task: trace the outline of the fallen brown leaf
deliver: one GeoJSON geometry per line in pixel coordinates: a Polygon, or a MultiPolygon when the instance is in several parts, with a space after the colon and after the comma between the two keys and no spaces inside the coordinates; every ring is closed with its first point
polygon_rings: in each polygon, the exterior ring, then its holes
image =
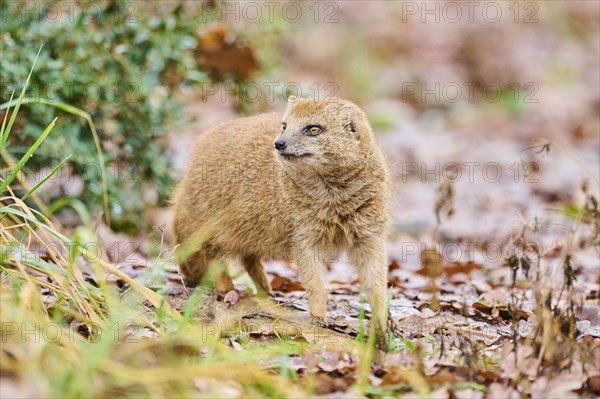
{"type": "Polygon", "coordinates": [[[314,376],[314,390],[317,395],[324,395],[330,393],[341,391],[345,391],[353,382],[353,379],[335,377],[335,378],[325,373],[319,373],[314,376]]]}
{"type": "Polygon", "coordinates": [[[463,377],[457,374],[455,370],[452,370],[448,367],[443,367],[434,375],[429,378],[429,382],[432,384],[441,384],[439,385],[448,384],[455,384],[466,381],[463,377]]]}
{"type": "Polygon", "coordinates": [[[481,270],[482,266],[481,264],[473,262],[452,262],[454,263],[444,265],[443,269],[443,273],[451,276],[458,273],[470,274],[474,270],[481,270]]]}
{"type": "Polygon", "coordinates": [[[300,282],[289,279],[291,278],[280,276],[275,276],[271,283],[271,286],[274,291],[284,292],[286,293],[294,291],[302,291],[305,289],[300,282]]]}
{"type": "Polygon", "coordinates": [[[255,50],[251,45],[243,43],[227,25],[221,24],[216,24],[205,30],[197,39],[196,59],[199,65],[213,74],[216,79],[221,80],[231,76],[243,81],[247,80],[251,74],[259,69],[259,65],[255,54],[255,50]]]}

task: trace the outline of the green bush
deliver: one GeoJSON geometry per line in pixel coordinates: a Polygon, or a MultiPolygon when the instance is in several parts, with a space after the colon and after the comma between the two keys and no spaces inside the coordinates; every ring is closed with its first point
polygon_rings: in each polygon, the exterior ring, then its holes
{"type": "MultiPolygon", "coordinates": [[[[26,97],[40,98],[81,108],[90,114],[97,128],[106,165],[111,219],[116,230],[133,232],[143,225],[141,216],[143,208],[164,202],[174,181],[166,150],[166,129],[181,120],[182,107],[173,96],[180,84],[196,84],[210,81],[213,76],[199,65],[197,56],[198,34],[211,16],[202,15],[202,8],[183,2],[166,12],[160,2],[134,3],[119,1],[78,2],[78,7],[61,2],[58,8],[45,2],[6,2],[2,7],[2,103],[8,102],[13,88],[18,95],[41,44],[44,44],[26,97]],[[58,18],[56,10],[63,14],[58,18]]],[[[87,121],[45,104],[33,103],[23,106],[20,120],[25,121],[21,126],[15,124],[16,134],[11,137],[9,151],[14,158],[19,158],[53,119],[59,116],[56,130],[46,141],[44,154],[36,155],[37,166],[54,165],[69,154],[72,170],[84,177],[84,188],[79,198],[93,211],[102,210],[102,186],[95,144],[87,121]]],[[[218,78],[236,80],[235,76],[218,78]]]]}

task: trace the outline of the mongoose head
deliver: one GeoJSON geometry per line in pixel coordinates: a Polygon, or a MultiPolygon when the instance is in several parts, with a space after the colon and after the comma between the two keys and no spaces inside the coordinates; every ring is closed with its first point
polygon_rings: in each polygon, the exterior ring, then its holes
{"type": "Polygon", "coordinates": [[[334,98],[319,100],[308,99],[291,96],[288,100],[288,105],[283,116],[281,131],[274,144],[279,162],[286,166],[317,168],[325,173],[329,170],[341,172],[348,168],[356,168],[358,164],[362,164],[371,146],[373,135],[365,114],[354,104],[345,100],[334,98]]]}

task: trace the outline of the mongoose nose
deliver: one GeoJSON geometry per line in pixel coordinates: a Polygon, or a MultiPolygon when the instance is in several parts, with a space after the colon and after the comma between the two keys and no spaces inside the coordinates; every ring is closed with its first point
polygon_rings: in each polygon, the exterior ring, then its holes
{"type": "Polygon", "coordinates": [[[286,148],[287,144],[287,142],[283,140],[277,140],[274,144],[274,145],[277,150],[282,150],[286,148]]]}

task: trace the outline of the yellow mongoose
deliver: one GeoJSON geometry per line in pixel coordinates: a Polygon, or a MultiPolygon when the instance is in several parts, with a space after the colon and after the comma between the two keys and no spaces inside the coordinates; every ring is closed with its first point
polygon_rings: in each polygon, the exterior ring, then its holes
{"type": "Polygon", "coordinates": [[[211,128],[199,137],[192,152],[190,163],[174,193],[174,235],[177,243],[191,246],[190,254],[180,265],[187,284],[196,284],[202,278],[210,262],[217,257],[238,257],[259,289],[270,293],[270,285],[260,259],[285,259],[296,262],[304,286],[308,292],[310,312],[315,321],[323,321],[326,315],[327,295],[324,283],[325,261],[331,260],[332,252],[346,251],[350,261],[358,270],[360,282],[372,307],[377,324],[385,330],[387,274],[386,238],[390,222],[391,181],[385,159],[375,140],[366,116],[360,108],[351,102],[339,99],[316,100],[290,97],[285,114],[265,114],[233,120],[211,128]],[[203,237],[193,243],[195,234],[203,237]]]}

